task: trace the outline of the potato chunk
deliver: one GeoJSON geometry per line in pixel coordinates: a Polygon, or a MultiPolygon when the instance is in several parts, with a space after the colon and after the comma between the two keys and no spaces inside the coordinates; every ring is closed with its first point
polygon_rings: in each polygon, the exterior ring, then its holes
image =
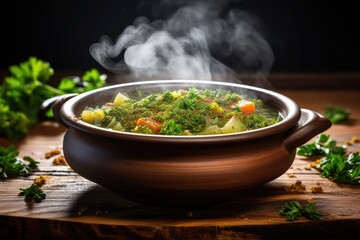
{"type": "Polygon", "coordinates": [[[246,130],[246,126],[242,123],[238,117],[234,116],[219,130],[223,133],[229,133],[240,132],[246,130]]]}
{"type": "Polygon", "coordinates": [[[88,123],[94,123],[94,122],[96,118],[96,116],[94,112],[90,110],[84,110],[81,114],[81,120],[88,123]]]}
{"type": "Polygon", "coordinates": [[[124,101],[129,100],[129,98],[121,93],[118,93],[115,98],[113,102],[114,106],[117,106],[124,102],[124,101]]]}

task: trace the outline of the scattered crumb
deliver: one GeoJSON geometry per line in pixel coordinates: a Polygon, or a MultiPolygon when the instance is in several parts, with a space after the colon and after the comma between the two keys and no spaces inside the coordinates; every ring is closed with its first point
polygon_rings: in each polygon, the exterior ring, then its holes
{"type": "Polygon", "coordinates": [[[292,184],[288,187],[285,188],[285,191],[290,192],[297,193],[301,193],[306,191],[306,186],[299,180],[296,181],[296,182],[292,184]]]}
{"type": "Polygon", "coordinates": [[[45,175],[41,175],[37,177],[34,179],[34,184],[36,184],[41,187],[43,185],[44,185],[49,178],[50,177],[45,175]]]}
{"type": "Polygon", "coordinates": [[[315,168],[319,163],[320,165],[321,159],[318,159],[318,160],[311,162],[310,165],[311,168],[315,168]]]}
{"type": "Polygon", "coordinates": [[[58,149],[55,149],[51,150],[45,153],[45,158],[48,159],[52,157],[60,154],[61,152],[62,151],[58,149]]]}
{"type": "Polygon", "coordinates": [[[336,219],[337,217],[337,215],[335,214],[330,214],[330,218],[332,219],[336,219]]]}
{"type": "Polygon", "coordinates": [[[63,155],[62,155],[58,157],[57,157],[53,160],[53,164],[56,165],[67,165],[67,163],[63,155]]]}
{"type": "Polygon", "coordinates": [[[295,174],[293,173],[287,173],[287,176],[290,178],[296,178],[295,174]]]}
{"type": "Polygon", "coordinates": [[[308,166],[303,167],[306,169],[304,170],[311,170],[312,167],[310,165],[308,166]]]}
{"type": "Polygon", "coordinates": [[[314,193],[323,193],[323,189],[320,183],[318,182],[315,186],[311,187],[311,192],[314,193]]]}
{"type": "Polygon", "coordinates": [[[360,137],[356,136],[354,136],[351,138],[351,142],[356,143],[360,143],[360,137]]]}
{"type": "Polygon", "coordinates": [[[313,199],[308,199],[307,202],[310,203],[315,203],[315,200],[313,199]]]}
{"type": "Polygon", "coordinates": [[[346,141],[345,144],[350,146],[351,145],[356,144],[354,143],[359,143],[360,142],[360,138],[357,136],[353,136],[350,140],[346,141]]]}

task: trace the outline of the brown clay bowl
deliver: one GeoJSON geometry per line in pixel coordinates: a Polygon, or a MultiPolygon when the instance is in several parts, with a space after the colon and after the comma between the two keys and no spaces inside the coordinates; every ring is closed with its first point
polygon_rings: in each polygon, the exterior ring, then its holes
{"type": "Polygon", "coordinates": [[[331,123],[319,114],[309,110],[299,108],[297,104],[289,98],[276,92],[260,88],[231,83],[208,81],[173,80],[169,81],[152,81],[128,83],[110,86],[57,101],[53,108],[56,119],[68,128],[63,141],[63,149],[65,157],[70,167],[76,172],[85,178],[98,184],[114,192],[127,199],[144,204],[175,207],[188,206],[205,206],[233,200],[243,191],[266,183],[275,179],[286,172],[292,164],[296,153],[296,148],[330,127],[331,123]],[[140,88],[146,93],[158,92],[167,89],[175,89],[194,87],[205,89],[225,89],[258,97],[278,109],[280,113],[284,118],[281,122],[266,128],[246,132],[229,134],[205,136],[165,136],[118,132],[93,126],[78,120],[81,111],[87,106],[101,105],[109,101],[119,92],[126,93],[131,96],[135,90],[140,88]]]}

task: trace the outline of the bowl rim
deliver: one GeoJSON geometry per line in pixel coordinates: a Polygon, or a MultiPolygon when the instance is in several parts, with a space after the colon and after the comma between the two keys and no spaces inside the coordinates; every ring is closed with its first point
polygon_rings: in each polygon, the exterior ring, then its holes
{"type": "Polygon", "coordinates": [[[72,128],[92,134],[118,139],[149,142],[174,143],[205,143],[220,142],[245,141],[262,138],[277,134],[285,131],[296,125],[300,118],[301,114],[300,108],[293,100],[286,96],[271,90],[239,83],[203,80],[149,80],[115,84],[93,90],[79,94],[66,101],[62,106],[60,110],[60,117],[68,129],[72,128]],[[270,126],[248,131],[234,133],[210,135],[201,135],[183,136],[144,134],[139,133],[123,132],[95,126],[82,121],[76,115],[74,109],[78,101],[91,95],[94,95],[100,92],[115,88],[132,87],[144,85],[175,84],[175,83],[182,84],[199,84],[225,86],[239,88],[245,90],[249,90],[267,95],[280,101],[287,107],[287,116],[280,122],[270,126]]]}

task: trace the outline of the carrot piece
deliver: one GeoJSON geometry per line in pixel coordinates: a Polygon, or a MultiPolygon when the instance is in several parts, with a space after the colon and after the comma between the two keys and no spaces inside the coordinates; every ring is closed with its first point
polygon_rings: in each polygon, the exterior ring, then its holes
{"type": "Polygon", "coordinates": [[[142,125],[140,126],[145,126],[149,127],[152,131],[153,133],[157,133],[160,132],[162,125],[162,123],[158,121],[153,117],[142,117],[144,118],[139,118],[137,121],[137,126],[142,125]]]}
{"type": "Polygon", "coordinates": [[[250,114],[255,112],[255,103],[250,101],[245,100],[241,100],[238,104],[243,113],[246,115],[250,114]]]}

